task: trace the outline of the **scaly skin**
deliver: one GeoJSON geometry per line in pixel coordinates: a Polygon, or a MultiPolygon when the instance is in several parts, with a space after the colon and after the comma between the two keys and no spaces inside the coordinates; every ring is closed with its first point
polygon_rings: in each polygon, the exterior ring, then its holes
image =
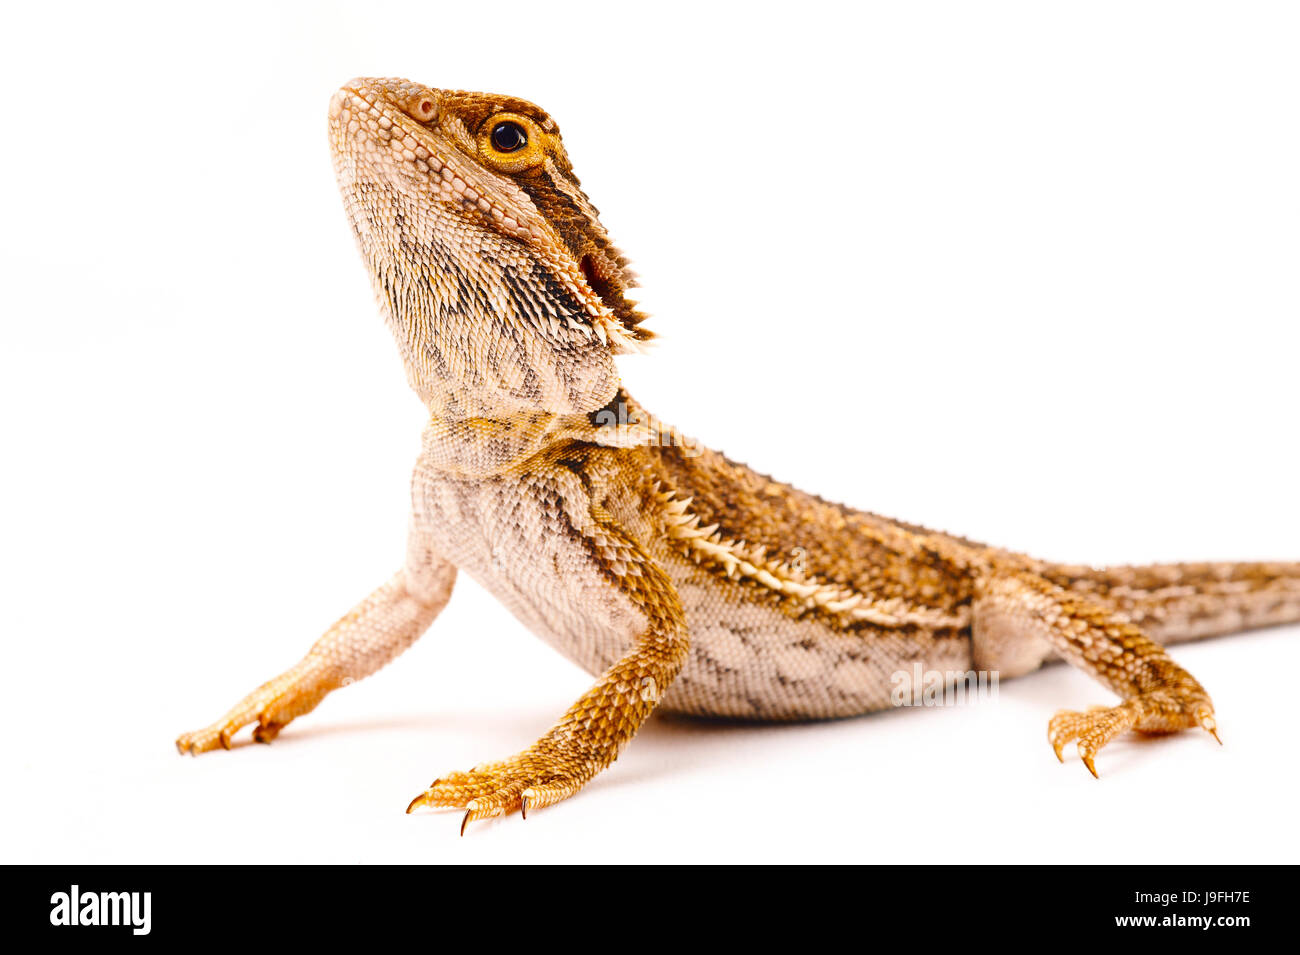
{"type": "Polygon", "coordinates": [[[458,568],[479,580],[532,629],[599,679],[536,743],[513,757],[441,776],[409,806],[461,807],[465,821],[535,809],[565,799],[612,762],[656,706],[701,715],[784,720],[853,715],[889,706],[893,675],[920,662],[927,670],[1023,673],[1058,655],[1098,679],[1121,698],[1119,705],[1053,716],[1047,735],[1058,756],[1069,741],[1095,776],[1095,754],[1119,732],[1217,731],[1210,696],[1161,644],[1300,619],[1300,564],[1187,564],[1098,570],[1050,563],[820,500],[695,445],[645,412],[622,388],[613,358],[650,338],[627,294],[634,280],[579,186],[553,121],[533,104],[513,98],[433,89],[400,79],[356,79],[339,90],[329,106],[331,144],[340,190],[381,308],[430,417],[412,484],[413,518],[404,569],[336,624],[297,666],[253,692],[218,722],[176,741],[183,753],[223,747],[246,724],[265,742],[336,688],[372,673],[412,643],[446,605],[458,568]]]}

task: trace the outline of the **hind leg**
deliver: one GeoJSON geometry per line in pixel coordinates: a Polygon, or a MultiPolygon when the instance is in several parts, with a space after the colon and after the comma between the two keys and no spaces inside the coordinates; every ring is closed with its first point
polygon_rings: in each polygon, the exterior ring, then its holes
{"type": "Polygon", "coordinates": [[[1165,650],[1122,616],[1029,572],[1011,571],[994,575],[980,582],[974,615],[976,657],[982,667],[1000,656],[1022,672],[1035,666],[1050,649],[1103,683],[1124,699],[1115,707],[1097,707],[1084,712],[1060,711],[1049,722],[1048,739],[1059,759],[1064,745],[1075,741],[1079,757],[1096,777],[1095,755],[1108,741],[1129,730],[1160,734],[1199,726],[1217,737],[1213,704],[1200,683],[1169,657],[1165,650]]]}

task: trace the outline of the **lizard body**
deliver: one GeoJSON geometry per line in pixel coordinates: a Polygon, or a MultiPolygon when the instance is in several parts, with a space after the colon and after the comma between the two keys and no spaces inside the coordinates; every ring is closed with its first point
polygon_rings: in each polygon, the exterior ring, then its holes
{"type": "Polygon", "coordinates": [[[538,808],[569,796],[614,759],[655,707],[706,716],[783,720],[850,716],[890,706],[894,675],[919,664],[927,671],[987,670],[1017,676],[1058,655],[1098,679],[1122,698],[1117,706],[1054,715],[1047,735],[1058,756],[1070,741],[1094,775],[1096,752],[1118,733],[1216,729],[1210,696],[1162,647],[1181,640],[1300,620],[1300,563],[1181,564],[1101,569],[1055,564],[821,500],[696,445],[653,417],[622,389],[613,357],[650,338],[628,293],[635,280],[578,184],[553,119],[522,99],[430,89],[402,79],[354,79],[337,92],[330,106],[331,147],[343,200],[383,313],[401,352],[409,381],[430,413],[412,483],[412,522],[404,568],[333,626],[298,665],[250,694],[219,721],[176,741],[183,753],[223,747],[246,724],[265,742],[336,688],[372,673],[414,642],[448,601],[458,570],[477,578],[531,629],[599,679],[539,741],[513,757],[441,777],[410,804],[465,808],[465,821],[538,808]]]}

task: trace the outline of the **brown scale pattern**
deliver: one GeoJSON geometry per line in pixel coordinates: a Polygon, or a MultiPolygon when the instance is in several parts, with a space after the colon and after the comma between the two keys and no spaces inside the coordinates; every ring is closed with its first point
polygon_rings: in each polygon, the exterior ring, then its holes
{"type": "Polygon", "coordinates": [[[962,548],[944,535],[901,525],[827,501],[762,475],[707,449],[692,457],[675,448],[663,448],[654,453],[650,466],[657,479],[691,498],[690,508],[706,524],[717,524],[723,536],[759,545],[787,562],[794,559],[793,550],[799,548],[806,574],[883,598],[894,597],[949,613],[971,600],[971,579],[962,566],[966,559],[962,548]]]}

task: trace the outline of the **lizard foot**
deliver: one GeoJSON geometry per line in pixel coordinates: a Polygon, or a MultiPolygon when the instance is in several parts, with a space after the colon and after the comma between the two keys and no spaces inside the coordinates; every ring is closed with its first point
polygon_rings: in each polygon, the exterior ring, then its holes
{"type": "Polygon", "coordinates": [[[467,824],[474,820],[504,816],[520,810],[525,820],[529,812],[558,802],[576,793],[601,767],[596,761],[579,759],[557,752],[546,752],[534,747],[504,761],[481,764],[466,772],[451,772],[437,779],[427,789],[412,800],[406,811],[410,813],[421,807],[466,809],[460,832],[463,837],[467,824]]]}
{"type": "Polygon", "coordinates": [[[200,730],[182,734],[176,741],[177,750],[183,755],[195,755],[219,748],[230,749],[232,739],[243,727],[254,723],[253,738],[256,742],[269,743],[293,719],[310,711],[335,686],[334,682],[312,674],[291,671],[263,685],[248,695],[221,719],[200,730]]]}
{"type": "Polygon", "coordinates": [[[1048,739],[1058,759],[1063,762],[1062,748],[1069,742],[1076,741],[1076,751],[1092,775],[1099,778],[1094,761],[1099,750],[1115,737],[1129,730],[1153,734],[1169,733],[1199,726],[1219,740],[1212,704],[1203,695],[1180,700],[1177,695],[1166,691],[1156,691],[1134,697],[1114,707],[1095,706],[1084,712],[1064,710],[1057,712],[1048,723],[1048,739]]]}

